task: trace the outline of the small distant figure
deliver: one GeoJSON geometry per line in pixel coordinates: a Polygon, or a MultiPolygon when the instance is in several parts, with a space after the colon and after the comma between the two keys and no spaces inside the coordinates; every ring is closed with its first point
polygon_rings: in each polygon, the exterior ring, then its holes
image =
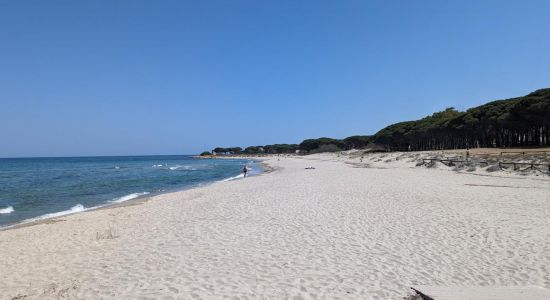
{"type": "Polygon", "coordinates": [[[470,156],[470,152],[468,147],[466,150],[466,157],[468,160],[470,156]]]}
{"type": "Polygon", "coordinates": [[[245,179],[247,176],[248,169],[246,165],[243,167],[243,172],[245,179]]]}

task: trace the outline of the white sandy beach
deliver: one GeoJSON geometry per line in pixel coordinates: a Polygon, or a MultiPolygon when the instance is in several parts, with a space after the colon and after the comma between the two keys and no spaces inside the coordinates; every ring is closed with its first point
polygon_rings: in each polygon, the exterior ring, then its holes
{"type": "Polygon", "coordinates": [[[364,299],[401,299],[409,294],[411,286],[537,286],[550,288],[550,176],[516,176],[501,174],[458,173],[447,170],[415,168],[412,162],[386,163],[382,161],[360,164],[358,160],[327,154],[295,158],[270,158],[266,162],[278,169],[271,173],[153,197],[146,201],[127,206],[93,211],[63,217],[42,224],[0,231],[0,299],[364,299]]]}

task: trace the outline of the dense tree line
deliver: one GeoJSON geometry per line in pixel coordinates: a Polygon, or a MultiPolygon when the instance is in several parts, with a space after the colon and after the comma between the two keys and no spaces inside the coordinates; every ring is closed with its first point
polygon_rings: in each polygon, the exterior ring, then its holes
{"type": "Polygon", "coordinates": [[[351,149],[359,149],[364,148],[368,145],[373,141],[373,136],[355,135],[355,136],[351,136],[343,139],[342,141],[344,146],[344,149],[348,150],[351,149]]]}
{"type": "Polygon", "coordinates": [[[212,154],[241,154],[243,149],[240,147],[230,147],[228,148],[218,147],[212,150],[212,154]]]}
{"type": "MultiPolygon", "coordinates": [[[[344,145],[343,141],[335,139],[323,137],[316,139],[307,139],[303,141],[299,144],[299,149],[307,153],[311,152],[322,147],[328,149],[334,149],[337,151],[343,149],[344,145]]],[[[329,151],[322,151],[325,152],[331,152],[329,151]]]]}
{"type": "MultiPolygon", "coordinates": [[[[243,150],[239,147],[225,148],[219,147],[212,150],[212,154],[224,155],[225,154],[284,154],[307,153],[330,152],[352,149],[358,149],[367,146],[372,140],[372,136],[352,136],[341,140],[323,137],[316,139],[307,139],[298,144],[278,144],[259,146],[251,146],[247,147],[243,150]]],[[[211,153],[206,151],[202,155],[208,155],[211,153]]]]}
{"type": "Polygon", "coordinates": [[[425,150],[471,148],[480,147],[512,147],[535,146],[550,146],[550,89],[540,89],[526,96],[503,100],[494,101],[481,106],[469,109],[463,113],[450,108],[419,120],[399,123],[388,126],[374,135],[374,142],[394,149],[405,150],[425,150]]]}
{"type": "Polygon", "coordinates": [[[300,151],[304,153],[328,152],[332,152],[353,149],[360,149],[365,147],[372,142],[372,136],[365,136],[355,135],[357,136],[352,136],[342,139],[336,139],[324,137],[315,139],[307,139],[301,142],[298,146],[300,151]]]}
{"type": "Polygon", "coordinates": [[[260,146],[251,146],[243,149],[239,147],[225,148],[215,148],[212,153],[221,154],[267,154],[331,152],[344,150],[365,148],[369,145],[383,146],[388,150],[412,151],[421,150],[455,149],[485,147],[501,147],[550,146],[550,89],[541,89],[522,97],[494,101],[462,112],[458,111],[452,107],[419,120],[396,123],[386,127],[373,136],[352,136],[342,139],[336,139],[324,137],[315,139],[307,139],[298,144],[280,144],[260,146]]]}
{"type": "Polygon", "coordinates": [[[243,153],[248,154],[274,154],[295,153],[297,149],[298,151],[298,145],[294,144],[273,144],[275,145],[255,146],[246,147],[243,153]]]}

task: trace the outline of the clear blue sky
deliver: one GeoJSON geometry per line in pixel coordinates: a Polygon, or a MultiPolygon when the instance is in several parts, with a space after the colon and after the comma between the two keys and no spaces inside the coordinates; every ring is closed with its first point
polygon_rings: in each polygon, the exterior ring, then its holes
{"type": "Polygon", "coordinates": [[[238,1],[50,1],[0,0],[0,157],[159,154],[188,154],[219,146],[242,146],[278,143],[297,143],[304,139],[325,136],[339,138],[357,134],[371,134],[391,123],[418,118],[449,106],[465,109],[492,100],[522,95],[550,85],[550,1],[378,1],[238,1]]]}

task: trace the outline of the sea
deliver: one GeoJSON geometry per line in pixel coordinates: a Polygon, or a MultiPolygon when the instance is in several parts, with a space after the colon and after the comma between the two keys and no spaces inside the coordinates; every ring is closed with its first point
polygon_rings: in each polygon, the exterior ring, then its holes
{"type": "Polygon", "coordinates": [[[0,158],[0,229],[10,227],[16,224],[25,223],[84,211],[143,197],[147,197],[157,194],[187,189],[219,181],[243,180],[242,170],[245,164],[249,167],[251,176],[262,173],[262,165],[255,161],[246,159],[201,159],[183,155],[159,156],[78,157],[50,158],[0,158]]]}

